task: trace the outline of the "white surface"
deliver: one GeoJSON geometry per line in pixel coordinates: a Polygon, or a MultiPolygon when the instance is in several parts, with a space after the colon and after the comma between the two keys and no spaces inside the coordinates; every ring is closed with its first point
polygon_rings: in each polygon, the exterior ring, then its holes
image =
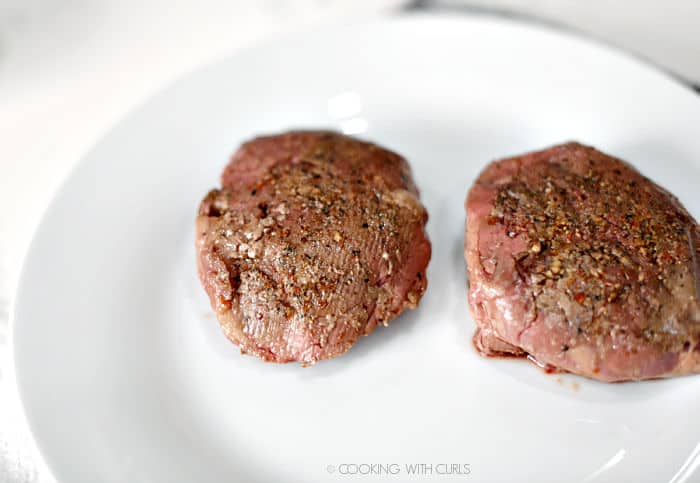
{"type": "Polygon", "coordinates": [[[570,376],[548,377],[524,362],[483,360],[471,350],[461,249],[464,193],[480,169],[492,158],[575,138],[633,161],[644,172],[677,194],[695,216],[700,215],[698,194],[700,97],[638,62],[574,38],[498,20],[426,17],[382,22],[302,36],[245,53],[185,78],[134,112],[91,151],[67,181],[44,218],[28,256],[16,301],[15,344],[18,376],[26,408],[38,441],[58,476],[72,482],[122,481],[372,481],[371,477],[338,475],[341,463],[397,463],[403,472],[388,479],[409,480],[405,464],[470,464],[473,481],[672,481],[676,483],[696,480],[699,423],[692,418],[700,392],[698,377],[636,384],[605,385],[570,376]],[[307,368],[271,365],[238,354],[220,333],[194,275],[192,217],[200,197],[212,186],[233,147],[253,134],[298,126],[349,126],[401,152],[411,160],[429,212],[434,254],[428,273],[430,286],[420,308],[360,342],[348,355],[307,368]]]}
{"type": "Polygon", "coordinates": [[[696,0],[673,0],[669,1],[649,0],[446,0],[439,0],[444,4],[477,6],[489,9],[500,9],[504,11],[517,12],[544,19],[577,29],[581,32],[632,52],[690,81],[700,84],[700,32],[700,2],[696,0]]]}
{"type": "MultiPolygon", "coordinates": [[[[34,449],[15,392],[8,331],[7,310],[15,285],[16,276],[30,236],[43,209],[71,166],[119,119],[155,91],[183,73],[236,50],[268,38],[343,18],[374,13],[400,4],[400,0],[258,0],[251,2],[212,0],[181,1],[147,0],[0,0],[0,136],[3,154],[0,158],[0,242],[0,483],[52,482],[34,449]]],[[[441,0],[438,2],[511,9],[556,20],[628,48],[699,83],[700,36],[697,31],[700,3],[694,0],[618,2],[559,0],[441,0]]],[[[351,130],[363,127],[351,121],[351,130]]]]}

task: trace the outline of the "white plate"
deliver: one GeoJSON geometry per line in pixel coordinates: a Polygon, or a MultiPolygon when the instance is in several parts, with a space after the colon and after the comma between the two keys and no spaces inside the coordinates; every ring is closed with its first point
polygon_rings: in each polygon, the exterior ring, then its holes
{"type": "Polygon", "coordinates": [[[15,306],[14,337],[20,391],[35,437],[58,478],[64,482],[373,481],[437,480],[571,482],[685,482],[698,479],[700,376],[646,383],[607,385],[571,376],[546,375],[523,360],[482,360],[470,345],[474,325],[468,316],[462,251],[464,195],[478,172],[489,160],[575,138],[622,157],[677,194],[695,216],[700,216],[700,98],[660,73],[617,52],[563,34],[497,19],[412,16],[305,35],[255,49],[193,74],[162,92],[119,124],[75,169],[47,211],[26,258],[15,306]],[[329,127],[353,131],[405,154],[411,162],[431,218],[428,228],[435,252],[429,268],[429,289],[419,308],[361,341],[346,356],[308,368],[268,364],[243,355],[222,336],[195,275],[192,221],[200,198],[215,184],[228,156],[240,142],[255,135],[300,126],[329,127]],[[470,475],[444,475],[453,465],[469,465],[470,475]],[[426,464],[421,476],[407,465],[426,464]]]}

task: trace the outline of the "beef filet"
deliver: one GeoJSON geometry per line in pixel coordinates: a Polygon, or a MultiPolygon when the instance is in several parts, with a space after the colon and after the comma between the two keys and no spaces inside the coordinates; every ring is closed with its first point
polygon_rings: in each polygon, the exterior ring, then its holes
{"type": "Polygon", "coordinates": [[[202,201],[196,223],[196,242],[199,276],[226,336],[244,352],[274,362],[298,361],[306,365],[345,353],[362,335],[369,335],[378,324],[386,325],[406,308],[415,308],[426,288],[425,270],[432,250],[424,230],[427,215],[405,159],[381,147],[332,132],[291,132],[279,135],[258,138],[241,145],[222,174],[222,188],[211,191],[202,201]]]}
{"type": "Polygon", "coordinates": [[[465,251],[468,267],[470,308],[477,325],[474,344],[483,355],[529,356],[541,364],[604,381],[640,380],[700,372],[700,305],[699,301],[700,231],[697,223],[674,196],[648,179],[625,162],[574,142],[524,155],[494,162],[483,171],[468,194],[465,251]]]}

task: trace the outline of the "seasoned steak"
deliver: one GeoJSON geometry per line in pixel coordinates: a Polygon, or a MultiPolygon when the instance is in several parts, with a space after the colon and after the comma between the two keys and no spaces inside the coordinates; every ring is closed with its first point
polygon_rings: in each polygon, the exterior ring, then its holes
{"type": "Polygon", "coordinates": [[[589,147],[572,143],[492,163],[481,174],[468,194],[465,251],[468,267],[470,308],[478,327],[473,341],[481,354],[527,356],[543,365],[605,381],[641,380],[700,372],[700,314],[698,274],[700,270],[700,227],[677,199],[626,163],[589,147]]]}
{"type": "Polygon", "coordinates": [[[202,201],[196,223],[196,242],[199,276],[226,336],[244,352],[274,362],[298,361],[305,365],[345,353],[361,336],[370,334],[378,324],[385,325],[407,308],[416,307],[427,286],[425,272],[432,250],[424,229],[428,219],[406,159],[381,147],[332,132],[291,132],[279,135],[258,138],[241,145],[222,174],[222,188],[213,190],[202,201]]]}

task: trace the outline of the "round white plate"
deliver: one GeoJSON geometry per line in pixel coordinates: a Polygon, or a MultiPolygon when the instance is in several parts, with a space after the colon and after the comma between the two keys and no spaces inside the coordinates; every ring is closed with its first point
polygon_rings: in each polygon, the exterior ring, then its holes
{"type": "Polygon", "coordinates": [[[92,150],[69,177],[45,215],[26,259],[14,308],[14,343],[20,392],[36,439],[60,482],[159,482],[402,481],[673,482],[698,481],[700,376],[644,383],[606,385],[571,376],[547,375],[523,360],[485,360],[470,345],[474,325],[468,314],[462,249],[465,193],[479,171],[492,159],[575,139],[623,157],[679,196],[694,216],[700,216],[700,98],[662,74],[615,51],[564,34],[498,19],[419,15],[313,33],[255,49],[185,77],[131,114],[92,150]],[[265,363],[242,354],[223,337],[195,275],[193,222],[199,199],[216,184],[228,157],[239,143],[256,135],[297,127],[329,127],[354,133],[397,150],[409,159],[431,217],[428,228],[435,252],[428,271],[429,288],[419,307],[359,342],[347,355],[309,368],[265,363]]]}

